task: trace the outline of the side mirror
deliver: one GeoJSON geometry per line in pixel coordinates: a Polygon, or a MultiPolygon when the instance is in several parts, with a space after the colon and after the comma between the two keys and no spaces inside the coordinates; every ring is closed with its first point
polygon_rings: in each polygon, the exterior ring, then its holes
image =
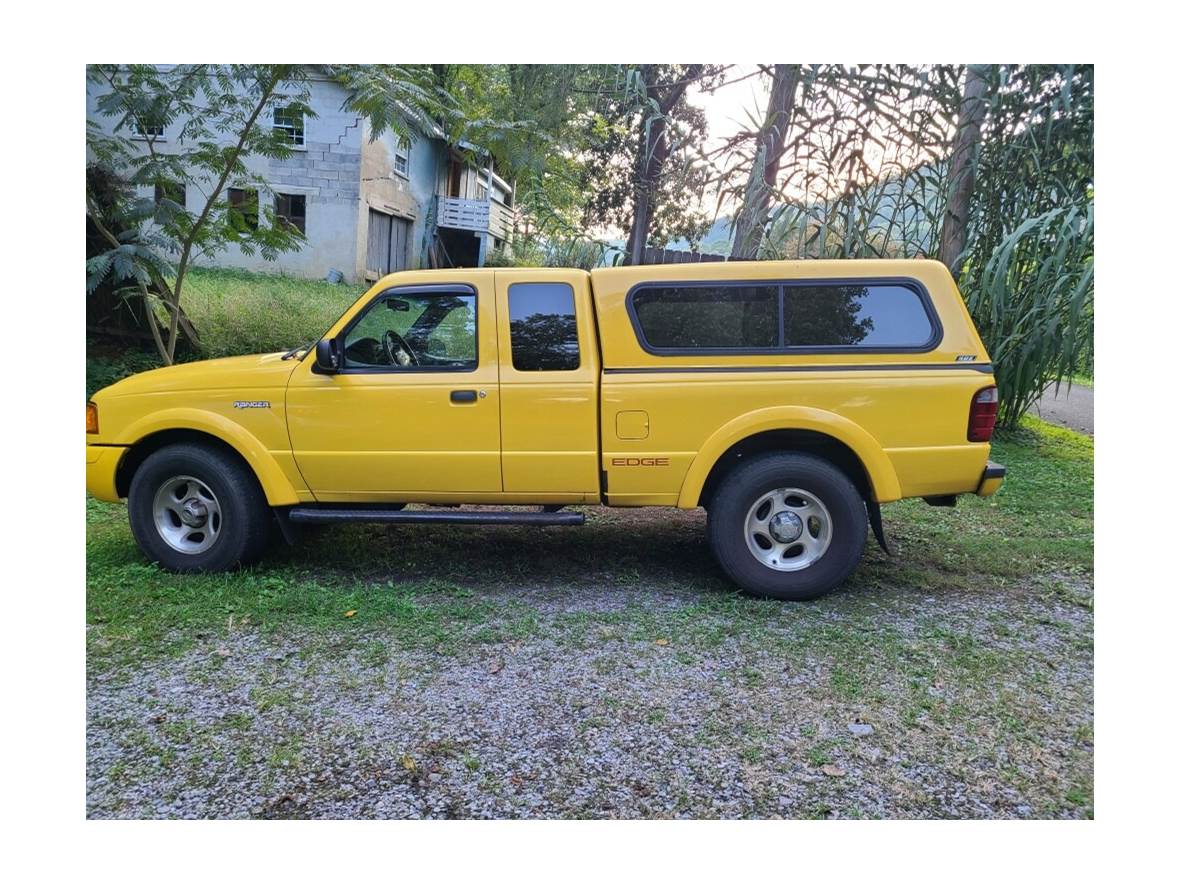
{"type": "Polygon", "coordinates": [[[315,370],[322,374],[336,374],[340,369],[336,340],[323,338],[317,342],[315,350],[315,370]]]}

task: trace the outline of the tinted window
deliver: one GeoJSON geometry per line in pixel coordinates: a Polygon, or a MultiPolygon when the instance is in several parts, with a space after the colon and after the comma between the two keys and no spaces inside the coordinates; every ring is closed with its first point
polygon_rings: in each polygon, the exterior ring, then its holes
{"type": "Polygon", "coordinates": [[[653,348],[672,349],[722,348],[727,349],[776,349],[779,344],[778,286],[723,286],[645,287],[636,291],[632,298],[632,305],[639,325],[648,344],[653,348]]]}
{"type": "Polygon", "coordinates": [[[919,347],[930,341],[933,329],[917,292],[905,286],[872,284],[864,286],[786,286],[784,303],[786,342],[788,346],[859,346],[868,348],[919,347]]]}
{"type": "Polygon", "coordinates": [[[464,294],[394,294],[376,299],[348,331],[344,344],[345,368],[383,369],[388,371],[413,370],[470,370],[476,368],[476,300],[474,295],[464,294]]]}
{"type": "Polygon", "coordinates": [[[508,296],[513,367],[520,371],[554,371],[578,369],[579,356],[573,292],[571,285],[560,283],[519,283],[510,285],[508,296]]]}

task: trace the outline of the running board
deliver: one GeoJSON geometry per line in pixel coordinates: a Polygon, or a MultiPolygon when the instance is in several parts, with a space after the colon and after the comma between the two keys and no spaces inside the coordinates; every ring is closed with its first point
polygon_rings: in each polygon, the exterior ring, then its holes
{"type": "Polygon", "coordinates": [[[351,522],[386,523],[481,524],[548,526],[568,525],[572,526],[585,524],[584,514],[571,512],[504,511],[449,511],[364,508],[296,506],[287,511],[287,517],[291,522],[305,524],[309,523],[328,524],[351,522]]]}

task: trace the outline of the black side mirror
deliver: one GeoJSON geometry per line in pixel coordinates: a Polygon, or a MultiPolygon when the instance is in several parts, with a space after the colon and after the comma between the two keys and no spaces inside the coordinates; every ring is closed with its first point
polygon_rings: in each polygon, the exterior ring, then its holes
{"type": "Polygon", "coordinates": [[[315,370],[322,374],[336,374],[340,369],[336,340],[323,338],[317,342],[315,350],[315,370]]]}
{"type": "Polygon", "coordinates": [[[385,303],[388,309],[392,310],[405,312],[410,310],[410,306],[409,302],[402,299],[392,298],[388,298],[385,303]]]}

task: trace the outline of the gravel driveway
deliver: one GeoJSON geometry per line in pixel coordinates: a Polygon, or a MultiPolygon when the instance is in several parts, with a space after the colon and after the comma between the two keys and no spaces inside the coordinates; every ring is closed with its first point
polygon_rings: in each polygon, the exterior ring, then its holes
{"type": "Polygon", "coordinates": [[[262,634],[246,625],[172,657],[92,672],[88,688],[88,814],[93,817],[985,817],[1078,816],[1085,813],[1092,748],[1092,628],[1088,587],[1058,581],[1039,587],[988,586],[973,590],[840,593],[812,606],[770,606],[738,619],[690,594],[616,587],[579,595],[536,588],[514,591],[512,605],[528,610],[528,639],[459,646],[452,654],[396,648],[382,634],[262,634]]]}

